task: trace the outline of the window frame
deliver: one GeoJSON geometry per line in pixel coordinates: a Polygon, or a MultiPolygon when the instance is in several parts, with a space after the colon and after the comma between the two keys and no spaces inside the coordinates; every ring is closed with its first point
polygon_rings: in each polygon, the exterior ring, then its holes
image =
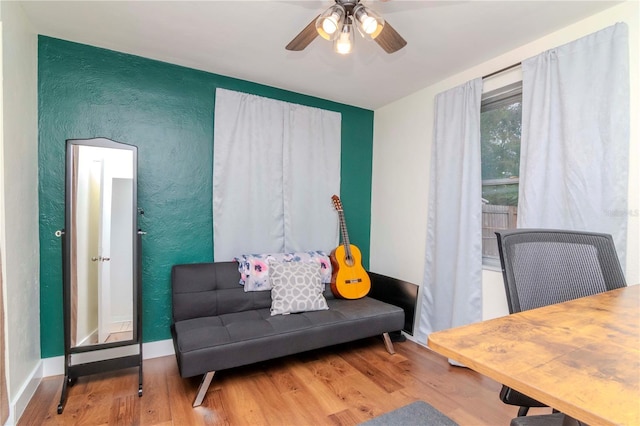
{"type": "MultiPolygon", "coordinates": [[[[481,100],[480,114],[506,106],[518,101],[522,102],[522,88],[521,69],[518,69],[516,73],[510,73],[512,76],[507,76],[507,80],[511,79],[511,82],[501,84],[500,86],[484,91],[481,100]],[[516,81],[512,81],[515,76],[516,81]]],[[[499,256],[486,256],[483,252],[482,259],[482,263],[483,269],[501,271],[501,266],[499,256]]],[[[515,178],[507,178],[482,180],[482,189],[489,183],[494,184],[519,184],[519,177],[515,178]]]]}

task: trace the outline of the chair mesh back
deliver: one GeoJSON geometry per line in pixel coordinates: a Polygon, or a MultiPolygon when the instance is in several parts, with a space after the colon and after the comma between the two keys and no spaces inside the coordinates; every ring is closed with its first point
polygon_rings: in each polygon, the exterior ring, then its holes
{"type": "Polygon", "coordinates": [[[566,301],[626,286],[624,278],[611,236],[604,234],[568,231],[519,229],[520,230],[497,233],[502,269],[510,312],[512,313],[566,301]]]}

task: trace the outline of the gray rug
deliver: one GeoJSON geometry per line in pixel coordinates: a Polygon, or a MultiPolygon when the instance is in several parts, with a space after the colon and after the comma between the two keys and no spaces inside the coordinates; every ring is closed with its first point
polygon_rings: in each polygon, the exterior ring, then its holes
{"type": "Polygon", "coordinates": [[[433,407],[425,402],[421,401],[417,401],[410,404],[385,414],[381,415],[361,424],[361,426],[411,426],[415,425],[444,426],[459,426],[455,422],[433,407]]]}

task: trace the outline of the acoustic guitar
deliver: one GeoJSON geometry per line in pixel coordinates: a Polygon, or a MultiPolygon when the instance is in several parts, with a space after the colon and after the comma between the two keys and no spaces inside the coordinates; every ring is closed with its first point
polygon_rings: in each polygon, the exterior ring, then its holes
{"type": "Polygon", "coordinates": [[[370,290],[371,284],[369,277],[361,262],[361,251],[354,245],[350,244],[346,226],[342,204],[338,196],[333,194],[332,199],[335,208],[339,215],[341,235],[343,244],[339,246],[330,253],[330,259],[332,267],[331,290],[336,297],[347,299],[357,299],[366,296],[370,290]]]}

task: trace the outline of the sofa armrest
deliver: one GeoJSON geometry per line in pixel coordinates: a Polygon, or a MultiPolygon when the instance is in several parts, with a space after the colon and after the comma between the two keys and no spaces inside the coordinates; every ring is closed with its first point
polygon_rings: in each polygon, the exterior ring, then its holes
{"type": "Polygon", "coordinates": [[[405,313],[405,323],[402,330],[408,334],[413,335],[415,315],[417,304],[418,292],[419,286],[405,281],[369,271],[368,273],[371,280],[371,289],[368,296],[373,298],[402,308],[405,313]]]}

